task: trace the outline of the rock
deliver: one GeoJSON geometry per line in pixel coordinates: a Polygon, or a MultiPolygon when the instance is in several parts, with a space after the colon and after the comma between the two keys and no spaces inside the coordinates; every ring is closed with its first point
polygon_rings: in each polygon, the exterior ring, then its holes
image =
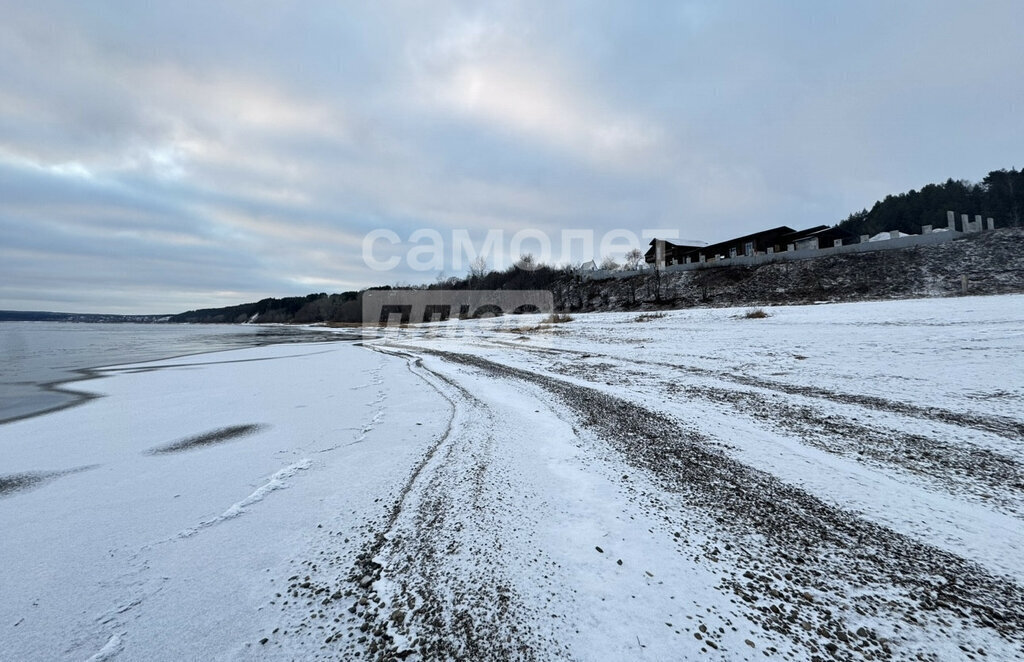
{"type": "Polygon", "coordinates": [[[859,637],[866,638],[870,635],[867,629],[863,627],[859,627],[856,631],[856,635],[859,637]]]}
{"type": "Polygon", "coordinates": [[[617,560],[617,565],[621,566],[622,564],[623,566],[623,561],[620,559],[617,560]]]}
{"type": "Polygon", "coordinates": [[[824,647],[830,654],[835,654],[839,647],[833,642],[827,642],[824,647]]]}
{"type": "Polygon", "coordinates": [[[263,638],[259,640],[260,645],[264,645],[270,640],[266,637],[263,638]]]}
{"type": "Polygon", "coordinates": [[[405,617],[405,612],[400,609],[395,609],[390,616],[390,620],[399,626],[403,625],[405,617]]]}
{"type": "Polygon", "coordinates": [[[359,583],[360,587],[365,588],[369,587],[373,582],[373,578],[369,575],[364,575],[361,579],[359,583]]]}
{"type": "Polygon", "coordinates": [[[747,645],[753,648],[755,648],[756,647],[754,642],[748,639],[746,639],[744,640],[747,645]]]}
{"type": "Polygon", "coordinates": [[[603,553],[603,549],[599,546],[595,546],[596,551],[600,553],[603,553]]]}

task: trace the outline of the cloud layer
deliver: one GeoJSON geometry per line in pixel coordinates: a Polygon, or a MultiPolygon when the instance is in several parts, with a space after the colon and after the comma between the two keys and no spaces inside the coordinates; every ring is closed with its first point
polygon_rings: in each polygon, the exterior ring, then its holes
{"type": "Polygon", "coordinates": [[[1023,165],[1024,57],[1017,27],[1024,23],[1024,6],[1016,0],[974,2],[912,1],[898,3],[774,2],[559,3],[303,3],[288,7],[265,3],[1,2],[0,45],[0,309],[42,309],[90,312],[166,312],[317,291],[340,291],[374,284],[431,281],[438,273],[412,270],[404,261],[394,271],[375,272],[363,263],[363,237],[375,228],[395,231],[403,245],[378,244],[379,258],[404,254],[416,229],[436,229],[446,242],[445,274],[461,274],[450,253],[452,232],[465,232],[480,245],[488,231],[502,230],[506,240],[523,229],[550,235],[554,260],[592,257],[558,244],[562,229],[590,229],[599,238],[615,228],[676,230],[680,236],[713,241],[768,225],[833,223],[884,196],[950,177],[978,179],[991,169],[1023,165]]]}

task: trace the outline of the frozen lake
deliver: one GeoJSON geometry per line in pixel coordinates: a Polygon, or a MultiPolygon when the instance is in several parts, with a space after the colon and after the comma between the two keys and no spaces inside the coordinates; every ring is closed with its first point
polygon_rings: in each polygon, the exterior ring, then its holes
{"type": "Polygon", "coordinates": [[[325,335],[298,328],[237,325],[133,324],[105,324],[50,322],[1,322],[0,327],[0,357],[3,365],[0,371],[0,422],[55,409],[77,401],[77,395],[48,387],[58,382],[80,379],[86,376],[82,371],[92,368],[236,348],[341,337],[336,334],[325,335]]]}

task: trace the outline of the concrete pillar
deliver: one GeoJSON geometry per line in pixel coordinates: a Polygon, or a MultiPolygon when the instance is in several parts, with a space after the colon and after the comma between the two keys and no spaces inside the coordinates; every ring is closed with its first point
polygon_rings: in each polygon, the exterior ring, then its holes
{"type": "Polygon", "coordinates": [[[989,230],[993,230],[995,229],[994,224],[994,220],[992,217],[988,217],[987,220],[987,229],[989,230]]]}
{"type": "Polygon", "coordinates": [[[966,233],[970,231],[970,227],[969,218],[968,214],[961,214],[961,218],[962,232],[966,233]]]}
{"type": "Polygon", "coordinates": [[[893,231],[889,231],[889,235],[890,239],[895,239],[899,238],[899,234],[900,234],[898,230],[891,230],[893,231]]]}
{"type": "Polygon", "coordinates": [[[864,234],[860,236],[860,243],[869,243],[870,237],[869,235],[865,234],[864,234]]]}
{"type": "Polygon", "coordinates": [[[655,248],[655,263],[658,269],[665,269],[665,241],[660,239],[656,239],[655,248]]]}
{"type": "Polygon", "coordinates": [[[791,243],[787,245],[787,251],[791,251],[790,252],[795,250],[795,245],[791,243]]]}
{"type": "Polygon", "coordinates": [[[774,252],[774,247],[767,247],[767,254],[773,254],[774,252]]]}
{"type": "Polygon", "coordinates": [[[699,254],[699,261],[700,263],[704,263],[706,262],[706,258],[704,254],[699,254]]]}
{"type": "Polygon", "coordinates": [[[737,252],[735,248],[730,248],[729,251],[729,258],[735,258],[737,254],[737,252]]]}
{"type": "Polygon", "coordinates": [[[950,230],[955,230],[955,211],[947,211],[947,225],[950,230]]]}
{"type": "Polygon", "coordinates": [[[925,225],[923,226],[922,227],[922,234],[928,234],[932,233],[933,229],[933,225],[925,225]]]}
{"type": "Polygon", "coordinates": [[[685,256],[685,264],[689,264],[691,263],[691,259],[688,255],[686,258],[685,256]]]}
{"type": "Polygon", "coordinates": [[[838,238],[833,240],[833,247],[840,247],[844,244],[843,243],[842,239],[838,239],[838,238]]]}

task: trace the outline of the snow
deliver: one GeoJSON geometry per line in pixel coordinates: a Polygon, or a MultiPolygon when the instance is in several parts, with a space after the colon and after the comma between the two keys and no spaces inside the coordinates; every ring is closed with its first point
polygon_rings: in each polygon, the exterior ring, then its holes
{"type": "Polygon", "coordinates": [[[287,564],[306,549],[306,537],[332,521],[355,529],[364,517],[375,515],[390,486],[403,480],[444,421],[437,397],[410,380],[404,363],[342,343],[266,347],[197,356],[108,371],[109,377],[78,384],[105,397],[57,413],[0,426],[0,445],[5,449],[2,474],[88,468],[0,498],[0,530],[11,532],[0,537],[1,585],[0,617],[5,653],[21,660],[148,659],[210,659],[227,656],[262,637],[262,612],[287,564]],[[148,452],[175,440],[245,422],[263,425],[257,434],[175,453],[154,455],[148,452]],[[391,418],[380,410],[389,402],[391,418]]]}
{"type": "Polygon", "coordinates": [[[894,238],[892,231],[883,231],[872,236],[867,240],[870,242],[886,241],[895,238],[902,238],[910,235],[897,230],[894,238]]]}
{"type": "Polygon", "coordinates": [[[6,655],[23,660],[209,659],[347,659],[410,651],[408,658],[721,659],[828,656],[827,644],[841,657],[932,655],[951,660],[982,647],[991,660],[1022,655],[1021,595],[1024,590],[1024,420],[1024,295],[767,308],[766,319],[746,319],[744,309],[682,310],[639,319],[639,312],[578,315],[566,324],[543,324],[539,315],[390,329],[360,345],[333,343],[261,347],[106,369],[102,378],[75,385],[102,396],[67,410],[0,426],[1,477],[35,476],[0,496],[0,569],[0,635],[6,655]],[[807,531],[787,529],[786,517],[806,523],[807,531]],[[925,605],[930,598],[954,603],[953,609],[925,605]],[[734,495],[749,506],[730,510],[734,495]]]}

